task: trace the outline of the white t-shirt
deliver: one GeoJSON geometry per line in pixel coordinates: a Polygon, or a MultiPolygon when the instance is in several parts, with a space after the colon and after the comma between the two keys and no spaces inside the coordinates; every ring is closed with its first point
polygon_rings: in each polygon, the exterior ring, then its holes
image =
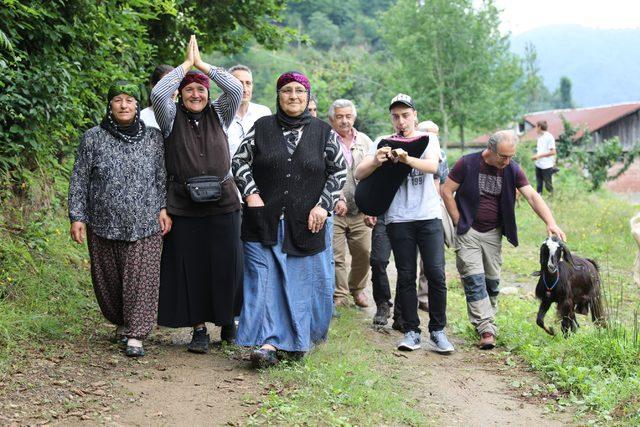
{"type": "MultiPolygon", "coordinates": [[[[542,135],[541,134],[537,140],[537,147],[536,152],[537,154],[546,153],[552,149],[556,149],[555,140],[552,134],[545,130],[542,135]]],[[[547,169],[553,167],[555,164],[555,156],[550,156],[541,158],[535,161],[535,166],[541,169],[547,169]]]]}
{"type": "Polygon", "coordinates": [[[267,116],[272,114],[270,109],[263,105],[252,103],[250,102],[247,112],[243,118],[235,116],[227,131],[230,155],[232,158],[243,140],[253,126],[256,120],[262,117],[267,116]]]}
{"type": "MultiPolygon", "coordinates": [[[[438,219],[442,219],[442,211],[440,205],[440,198],[437,192],[433,174],[426,173],[413,169],[399,188],[389,208],[385,214],[384,220],[385,224],[407,222],[422,220],[438,219]]],[[[426,150],[420,158],[424,158],[428,153],[433,158],[438,159],[440,156],[440,147],[437,135],[429,133],[430,140],[426,150]]],[[[372,145],[370,154],[374,155],[377,150],[377,143],[372,145]]],[[[417,135],[422,135],[427,133],[421,132],[416,132],[417,135]]]]}
{"type": "Polygon", "coordinates": [[[140,119],[144,122],[147,127],[151,127],[160,130],[159,124],[157,123],[154,112],[152,106],[150,106],[140,111],[140,119]]]}

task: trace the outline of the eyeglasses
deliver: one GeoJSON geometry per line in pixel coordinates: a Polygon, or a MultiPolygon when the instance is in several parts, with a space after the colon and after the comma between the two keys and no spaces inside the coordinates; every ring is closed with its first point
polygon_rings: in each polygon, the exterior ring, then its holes
{"type": "Polygon", "coordinates": [[[496,151],[495,152],[495,153],[500,160],[508,160],[512,159],[515,155],[503,155],[496,151]]]}
{"type": "Polygon", "coordinates": [[[279,90],[279,94],[280,93],[287,96],[293,96],[291,95],[295,93],[295,95],[300,96],[306,95],[308,91],[305,89],[296,88],[295,90],[290,88],[286,88],[286,89],[279,90]]]}

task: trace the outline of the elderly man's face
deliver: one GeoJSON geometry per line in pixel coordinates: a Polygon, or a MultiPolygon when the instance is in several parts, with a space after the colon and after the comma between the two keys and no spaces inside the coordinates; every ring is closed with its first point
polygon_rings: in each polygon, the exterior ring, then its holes
{"type": "Polygon", "coordinates": [[[499,169],[503,169],[508,166],[511,160],[516,154],[516,145],[514,139],[506,139],[497,144],[496,151],[491,153],[495,160],[494,166],[499,169]]]}
{"type": "Polygon", "coordinates": [[[208,89],[204,86],[198,83],[194,82],[186,86],[181,90],[181,94],[185,107],[190,111],[194,113],[200,112],[206,107],[208,100],[208,89]]]}
{"type": "Polygon", "coordinates": [[[253,83],[252,77],[251,73],[250,73],[245,70],[236,70],[231,73],[235,77],[242,83],[243,87],[243,92],[242,103],[249,103],[252,97],[253,83]]]}
{"type": "Polygon", "coordinates": [[[333,116],[328,119],[334,129],[340,136],[344,138],[349,137],[352,133],[356,117],[352,107],[345,107],[341,108],[335,108],[333,116]]]}
{"type": "Polygon", "coordinates": [[[134,120],[137,112],[136,108],[137,106],[137,102],[135,98],[126,94],[119,94],[110,100],[110,109],[115,121],[121,125],[126,125],[131,124],[134,120]]]}
{"type": "Polygon", "coordinates": [[[317,106],[316,102],[314,101],[310,101],[308,107],[308,109],[310,113],[313,117],[318,117],[317,106]]]}

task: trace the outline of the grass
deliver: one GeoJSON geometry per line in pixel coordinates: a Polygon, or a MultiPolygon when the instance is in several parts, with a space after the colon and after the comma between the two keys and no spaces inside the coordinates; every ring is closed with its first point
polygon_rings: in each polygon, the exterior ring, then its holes
{"type": "MultiPolygon", "coordinates": [[[[581,413],[594,415],[592,422],[640,423],[640,343],[638,339],[638,305],[640,297],[632,278],[632,270],[637,248],[629,230],[628,220],[638,209],[605,191],[587,192],[588,185],[573,170],[562,170],[555,180],[556,192],[548,202],[558,223],[567,235],[569,246],[574,254],[596,259],[600,264],[611,325],[605,329],[595,328],[584,316],[578,316],[581,328],[566,340],[560,336],[551,337],[534,323],[539,302],[530,296],[502,296],[497,321],[500,330],[498,342],[508,353],[519,355],[544,377],[550,388],[564,391],[568,397],[561,399],[559,405],[575,405],[581,413]]],[[[539,246],[546,235],[545,227],[524,201],[517,209],[520,246],[513,249],[506,241],[503,246],[503,279],[535,282],[528,274],[539,269],[539,246]]],[[[465,304],[457,281],[451,285],[450,309],[454,330],[473,340],[478,338],[464,316],[465,304]]],[[[557,323],[552,309],[547,318],[547,324],[557,323]]],[[[510,285],[504,280],[502,286],[510,285]]]]}
{"type": "Polygon", "coordinates": [[[406,392],[406,382],[401,380],[402,370],[407,368],[386,348],[378,347],[368,334],[363,332],[363,328],[369,328],[369,319],[364,319],[354,310],[341,310],[341,317],[332,324],[328,341],[299,362],[281,365],[263,373],[263,382],[270,385],[271,390],[257,413],[249,419],[249,424],[316,425],[426,425],[426,419],[414,406],[414,400],[406,392]]]}
{"type": "Polygon", "coordinates": [[[9,365],[25,352],[35,348],[44,348],[48,340],[78,334],[94,323],[97,313],[88,273],[88,255],[85,247],[72,243],[68,235],[68,221],[62,208],[56,208],[54,203],[37,211],[31,211],[22,203],[8,203],[5,199],[0,215],[0,292],[0,374],[5,373],[9,365]]]}

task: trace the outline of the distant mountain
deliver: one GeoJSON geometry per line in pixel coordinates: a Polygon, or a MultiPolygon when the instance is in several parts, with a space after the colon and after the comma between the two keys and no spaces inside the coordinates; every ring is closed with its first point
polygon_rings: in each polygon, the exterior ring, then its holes
{"type": "Polygon", "coordinates": [[[541,27],[512,37],[512,51],[523,55],[527,41],[533,43],[536,48],[541,75],[550,91],[554,91],[558,87],[560,76],[567,75],[573,83],[573,98],[577,105],[584,107],[628,101],[640,101],[640,28],[616,30],[596,29],[573,25],[541,27]]]}

